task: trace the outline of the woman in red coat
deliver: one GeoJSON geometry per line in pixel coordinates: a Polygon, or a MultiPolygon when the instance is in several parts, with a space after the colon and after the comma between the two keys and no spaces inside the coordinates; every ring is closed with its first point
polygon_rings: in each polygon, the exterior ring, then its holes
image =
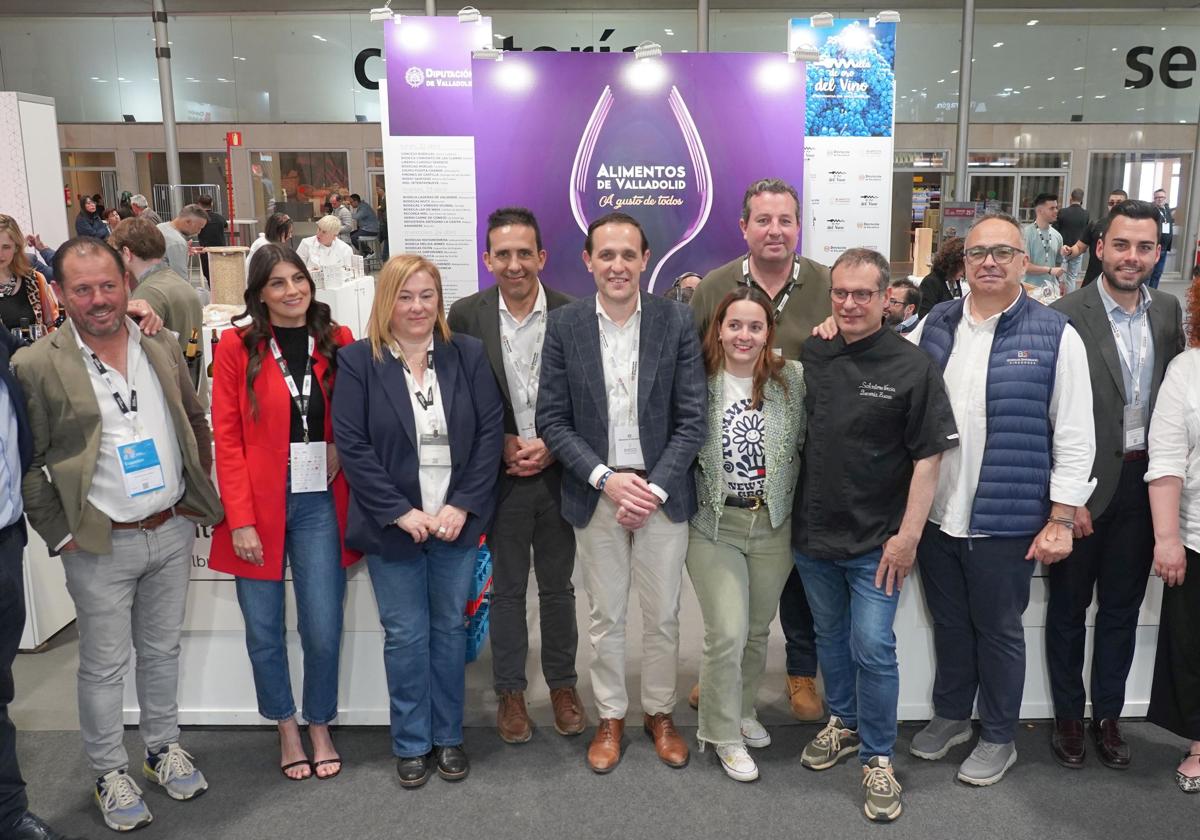
{"type": "Polygon", "coordinates": [[[235,576],[260,714],[278,723],[282,771],[289,779],[330,778],[340,773],[341,763],[327,726],[337,713],[339,651],[342,631],[345,569],[359,558],[343,546],[349,492],[333,444],[330,406],[338,348],[352,342],[351,331],[332,322],[330,308],[315,299],[315,286],[303,262],[289,247],[271,243],[260,248],[251,260],[245,299],[250,325],[225,331],[215,352],[212,397],[212,414],[218,482],[227,517],[213,532],[210,567],[235,576]],[[302,710],[312,743],[313,761],[309,760],[301,740],[289,672],[284,623],[284,563],[291,565],[304,665],[302,710]]]}

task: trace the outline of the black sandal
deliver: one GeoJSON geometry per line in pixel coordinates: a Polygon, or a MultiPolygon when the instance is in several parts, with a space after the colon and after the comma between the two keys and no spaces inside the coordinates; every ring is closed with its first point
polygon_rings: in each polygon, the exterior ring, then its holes
{"type": "Polygon", "coordinates": [[[312,772],[314,777],[320,780],[328,780],[334,778],[340,774],[342,769],[341,765],[336,772],[323,776],[317,773],[317,768],[324,765],[335,764],[343,765],[342,758],[338,758],[326,759],[312,762],[312,772]]]}
{"type": "Polygon", "coordinates": [[[301,781],[309,779],[316,775],[313,764],[309,760],[304,759],[281,766],[280,770],[284,777],[291,781],[301,781]],[[295,777],[288,775],[287,771],[300,766],[308,766],[310,772],[308,776],[295,777]]]}

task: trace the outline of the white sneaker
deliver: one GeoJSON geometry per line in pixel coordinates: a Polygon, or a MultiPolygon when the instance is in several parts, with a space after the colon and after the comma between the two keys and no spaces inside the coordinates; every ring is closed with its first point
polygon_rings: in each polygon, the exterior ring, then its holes
{"type": "Polygon", "coordinates": [[[770,734],[756,718],[743,718],[741,722],[741,733],[745,745],[756,749],[768,747],[772,742],[770,734]]]}
{"type": "Polygon", "coordinates": [[[715,749],[723,769],[730,778],[742,782],[750,782],[759,778],[758,766],[748,752],[744,744],[718,744],[715,749]]]}

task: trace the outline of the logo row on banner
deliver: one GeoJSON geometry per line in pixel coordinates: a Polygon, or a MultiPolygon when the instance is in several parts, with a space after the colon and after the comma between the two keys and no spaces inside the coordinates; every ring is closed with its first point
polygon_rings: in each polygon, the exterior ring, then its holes
{"type": "Polygon", "coordinates": [[[789,44],[815,49],[820,59],[810,63],[763,53],[670,53],[643,59],[627,53],[510,52],[472,60],[472,52],[492,42],[490,19],[463,23],[452,17],[408,17],[384,24],[388,79],[381,85],[386,189],[389,197],[391,252],[420,252],[442,268],[448,302],[477,290],[481,282],[479,257],[489,211],[502,206],[523,205],[537,214],[549,260],[544,274],[555,287],[580,296],[594,290],[579,258],[588,222],[617,209],[636,217],[646,230],[652,257],[641,282],[649,291],[661,291],[686,270],[703,274],[746,251],[738,225],[745,186],[760,178],[781,177],[802,192],[802,254],[827,264],[848,247],[865,246],[888,254],[894,109],[895,24],[840,19],[831,27],[812,29],[805,20],[790,23],[789,44]]]}

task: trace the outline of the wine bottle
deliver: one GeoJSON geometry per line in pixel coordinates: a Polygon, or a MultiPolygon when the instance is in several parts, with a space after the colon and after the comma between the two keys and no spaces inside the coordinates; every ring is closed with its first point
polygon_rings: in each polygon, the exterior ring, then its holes
{"type": "Polygon", "coordinates": [[[207,367],[206,373],[209,379],[213,378],[214,372],[214,367],[215,355],[219,341],[219,333],[214,329],[211,334],[210,343],[210,360],[207,367]]]}
{"type": "Polygon", "coordinates": [[[184,355],[194,387],[198,388],[200,380],[200,349],[199,338],[200,330],[197,328],[193,328],[185,348],[184,355]]]}

